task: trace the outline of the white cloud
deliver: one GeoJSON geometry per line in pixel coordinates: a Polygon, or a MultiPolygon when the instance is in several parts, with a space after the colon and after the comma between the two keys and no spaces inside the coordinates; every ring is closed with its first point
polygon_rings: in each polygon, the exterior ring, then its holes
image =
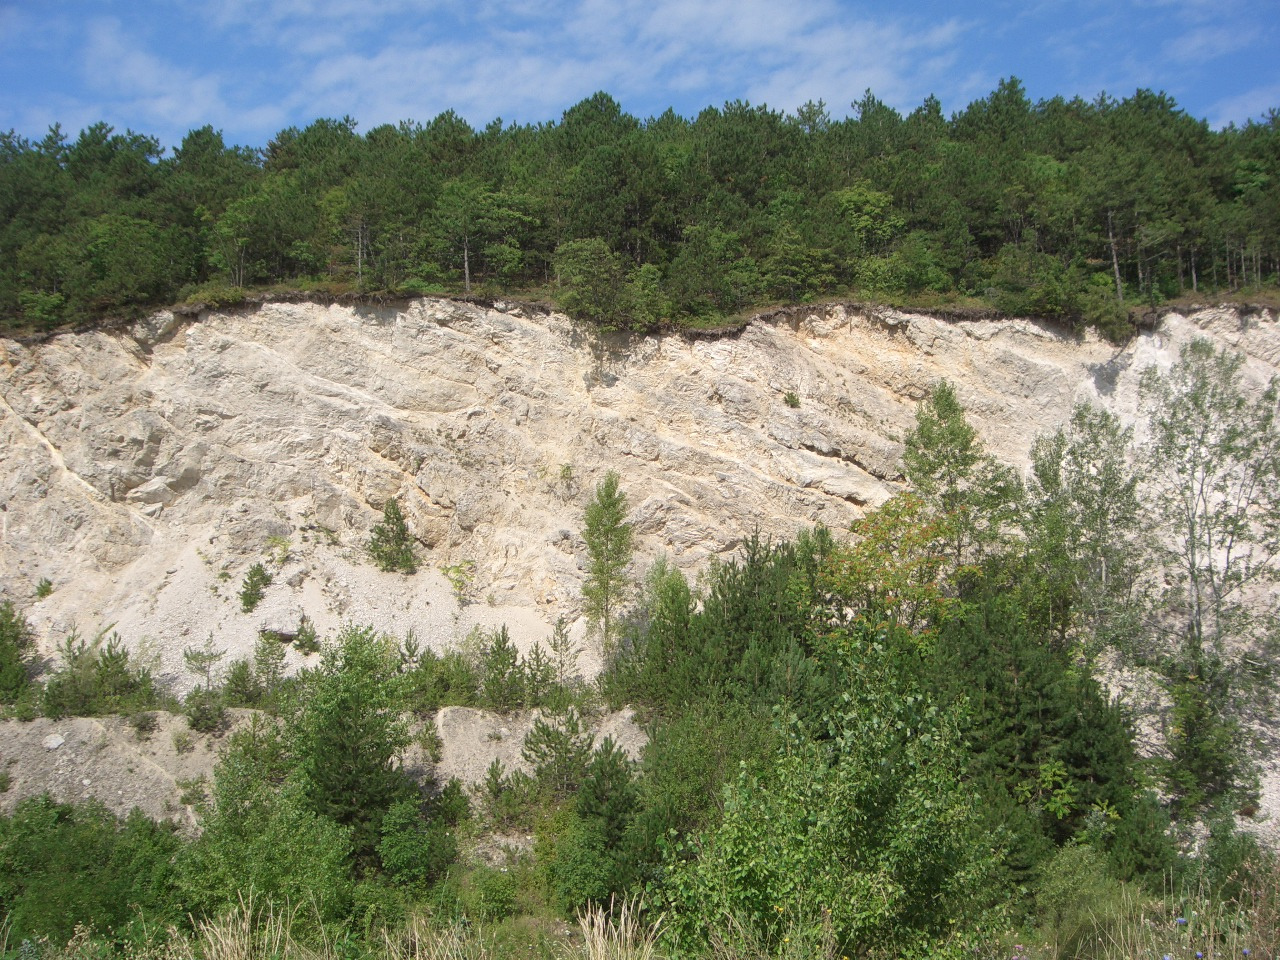
{"type": "Polygon", "coordinates": [[[1194,29],[1166,42],[1163,47],[1166,56],[1182,62],[1211,60],[1237,51],[1250,45],[1255,38],[1242,33],[1239,29],[1217,26],[1194,29]]]}
{"type": "Polygon", "coordinates": [[[1260,120],[1271,110],[1280,108],[1280,82],[1258,86],[1239,95],[1223,99],[1213,104],[1208,110],[1208,119],[1213,127],[1222,128],[1233,122],[1240,126],[1248,119],[1260,120]]]}

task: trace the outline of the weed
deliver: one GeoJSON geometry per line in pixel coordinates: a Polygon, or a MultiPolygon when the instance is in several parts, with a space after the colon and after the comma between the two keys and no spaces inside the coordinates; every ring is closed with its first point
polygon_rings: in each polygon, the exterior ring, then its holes
{"type": "Polygon", "coordinates": [[[465,560],[458,563],[442,567],[441,571],[452,587],[455,600],[459,606],[466,606],[470,601],[471,588],[475,572],[475,562],[470,560],[465,560]]]}
{"type": "Polygon", "coordinates": [[[277,567],[282,567],[290,558],[292,544],[289,538],[278,535],[272,535],[267,538],[267,546],[270,553],[270,558],[277,567]]]}

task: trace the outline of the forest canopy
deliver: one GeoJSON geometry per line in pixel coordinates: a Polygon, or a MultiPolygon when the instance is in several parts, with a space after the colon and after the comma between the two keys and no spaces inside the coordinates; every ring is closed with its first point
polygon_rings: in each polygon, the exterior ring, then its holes
{"type": "Polygon", "coordinates": [[[282,130],[263,148],[229,146],[211,126],[191,131],[169,156],[156,138],[95,123],[72,139],[56,125],[40,141],[0,133],[0,329],[32,331],[126,315],[177,302],[231,305],[252,291],[297,290],[322,295],[519,294],[553,298],[573,315],[606,328],[644,329],[715,322],[755,306],[844,295],[915,304],[970,302],[1003,311],[1089,324],[1116,338],[1130,332],[1130,308],[1206,292],[1237,292],[1275,284],[1280,264],[1280,115],[1218,131],[1189,116],[1166,94],[1141,89],[1129,98],[1029,100],[1019,80],[1011,79],[948,118],[932,96],[905,116],[867,92],[847,119],[833,119],[821,101],[788,114],[736,100],[688,119],[671,111],[641,121],[601,92],[568,109],[557,124],[471,126],[450,110],[428,122],[378,126],[361,135],[350,116],[282,130]]]}

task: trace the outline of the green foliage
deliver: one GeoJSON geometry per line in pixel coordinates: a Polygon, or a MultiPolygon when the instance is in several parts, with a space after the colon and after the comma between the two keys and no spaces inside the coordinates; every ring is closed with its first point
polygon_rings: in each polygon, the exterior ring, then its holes
{"type": "Polygon", "coordinates": [[[417,565],[413,540],[397,500],[389,499],[384,506],[382,520],[373,527],[366,549],[370,557],[378,568],[385,572],[402,572],[408,575],[416,572],[417,565]]]}
{"type": "Polygon", "coordinates": [[[1229,706],[1230,676],[1221,661],[1207,652],[1190,650],[1186,660],[1176,663],[1169,691],[1172,699],[1171,722],[1166,736],[1169,758],[1164,770],[1166,782],[1185,811],[1195,811],[1217,801],[1239,806],[1257,799],[1257,775],[1248,746],[1247,734],[1229,706]]]}
{"type": "Polygon", "coordinates": [[[944,575],[954,534],[953,517],[937,515],[920,496],[910,493],[896,495],[852,525],[852,542],[834,547],[822,567],[820,581],[822,589],[840,604],[845,618],[873,626],[906,629],[923,640],[932,636],[952,605],[944,575]]]}
{"type": "Polygon", "coordinates": [[[382,819],[393,804],[413,794],[412,785],[396,760],[409,741],[408,729],[400,716],[395,678],[398,658],[394,643],[369,629],[348,626],[324,654],[321,668],[309,683],[306,699],[291,731],[303,798],[311,811],[350,831],[351,842],[358,857],[371,858],[378,844],[382,819]]]}
{"type": "Polygon", "coordinates": [[[800,400],[797,394],[793,391],[789,391],[784,394],[784,402],[787,407],[792,408],[800,408],[800,400]]]}
{"type": "Polygon", "coordinates": [[[1068,653],[1048,643],[1034,629],[1016,596],[997,587],[992,593],[974,597],[946,621],[936,640],[933,684],[944,702],[965,706],[963,730],[971,744],[973,773],[991,779],[1030,812],[1040,831],[1058,844],[1086,827],[1090,811],[1103,807],[1126,815],[1135,803],[1134,755],[1131,732],[1125,718],[1087,671],[1068,653]]]}
{"type": "Polygon", "coordinates": [[[646,598],[606,685],[612,699],[632,699],[659,711],[704,698],[740,699],[769,706],[781,702],[809,715],[819,715],[831,698],[830,681],[821,662],[811,657],[814,620],[818,612],[819,568],[832,547],[831,535],[822,528],[799,536],[794,544],[771,545],[753,536],[743,547],[741,557],[715,568],[710,575],[708,591],[699,610],[682,575],[664,565],[656,567],[646,588],[646,598]]]}
{"type": "Polygon", "coordinates": [[[431,713],[444,705],[474,706],[479,704],[481,676],[469,658],[460,651],[447,651],[441,655],[427,648],[411,659],[403,676],[405,705],[419,714],[431,713]]]}
{"type": "Polygon", "coordinates": [[[183,702],[183,712],[191,729],[203,733],[213,733],[222,729],[226,722],[226,709],[221,691],[207,688],[196,688],[189,692],[183,702]]]}
{"type": "Polygon", "coordinates": [[[382,838],[378,847],[379,858],[386,875],[397,883],[421,890],[441,878],[457,857],[458,849],[455,832],[459,823],[469,815],[468,801],[461,785],[456,779],[451,781],[438,796],[423,804],[415,800],[400,800],[389,808],[381,826],[382,838]]]}
{"type": "Polygon", "coordinates": [[[59,804],[47,795],[20,800],[10,815],[0,819],[0,910],[5,916],[5,931],[11,943],[47,938],[55,944],[67,943],[81,923],[120,942],[133,938],[143,941],[146,928],[179,921],[173,861],[182,844],[175,832],[152,822],[135,809],[122,823],[97,802],[81,805],[59,804]]]}
{"type": "Polygon", "coordinates": [[[1056,957],[1100,956],[1097,943],[1107,941],[1132,920],[1133,900],[1125,897],[1122,885],[1108,872],[1105,855],[1090,844],[1066,846],[1045,866],[1037,897],[1040,925],[1056,957]]]}
{"type": "Polygon", "coordinates": [[[232,734],[215,771],[212,808],[203,821],[203,830],[177,863],[184,900],[201,915],[214,918],[239,903],[246,890],[278,904],[306,902],[310,906],[295,918],[300,934],[315,936],[320,925],[335,922],[348,915],[353,891],[351,872],[352,830],[312,811],[298,780],[289,775],[295,761],[279,724],[257,720],[232,734]]]}
{"type": "Polygon", "coordinates": [[[542,790],[551,796],[566,796],[577,790],[585,775],[594,742],[594,735],[587,729],[579,712],[572,706],[562,713],[539,716],[522,744],[522,758],[533,767],[535,779],[542,790]]]}
{"type": "Polygon", "coordinates": [[[588,554],[587,574],[582,587],[585,614],[593,630],[598,630],[607,648],[614,642],[617,622],[624,608],[628,594],[627,570],[633,555],[633,530],[626,518],[628,504],[626,494],[620,491],[618,474],[610,470],[596,488],[595,495],[585,510],[583,534],[588,554]]]}
{"type": "Polygon", "coordinates": [[[174,300],[222,308],[245,302],[254,288],[355,295],[448,293],[525,294],[554,282],[565,309],[589,322],[612,328],[649,329],[669,323],[719,322],[764,300],[802,302],[833,292],[922,301],[979,295],[1005,309],[1082,320],[1118,340],[1132,333],[1125,297],[1150,305],[1180,295],[1229,294],[1275,282],[1280,236],[1273,186],[1280,178],[1275,124],[1264,120],[1217,131],[1187,115],[1167,96],[1142,89],[1125,100],[1048,98],[1033,104],[1013,78],[948,119],[932,96],[905,117],[868,93],[845,118],[816,122],[739,102],[700,111],[692,120],[669,113],[641,122],[601,93],[567,110],[557,124],[468,126],[449,111],[427,124],[378,125],[360,135],[350,117],[280,131],[258,149],[228,146],[211,127],[193,130],[169,156],[152,137],[93,124],[71,142],[56,127],[36,142],[9,132],[0,145],[0,247],[10,254],[0,268],[0,326],[34,331],[153,308],[174,300]]]}
{"type": "Polygon", "coordinates": [[[962,741],[952,722],[924,694],[912,672],[913,648],[890,636],[856,633],[833,638],[844,673],[860,677],[860,683],[826,719],[827,739],[813,742],[803,729],[791,734],[772,768],[760,779],[743,772],[727,791],[723,821],[704,838],[698,860],[672,865],[666,889],[687,937],[705,936],[704,918],[732,917],[774,947],[780,945],[787,919],[806,927],[829,924],[841,950],[905,955],[949,940],[953,922],[976,919],[992,895],[987,886],[995,861],[994,838],[981,836],[971,792],[961,785],[962,741]]]}
{"type": "Polygon", "coordinates": [[[42,599],[46,598],[52,594],[54,589],[52,582],[49,578],[42,578],[37,585],[35,593],[37,599],[42,599]]]}
{"type": "Polygon", "coordinates": [[[636,871],[649,872],[673,840],[684,840],[712,827],[721,812],[725,785],[737,778],[741,770],[758,777],[770,768],[780,750],[779,733],[770,716],[739,702],[695,702],[667,721],[653,726],[642,757],[637,784],[637,811],[626,842],[636,871]]]}
{"type": "Polygon", "coordinates": [[[1023,526],[1026,538],[1025,568],[1020,572],[1020,588],[1034,617],[1063,644],[1073,632],[1083,629],[1085,642],[1130,646],[1139,628],[1132,622],[1139,577],[1146,568],[1145,532],[1138,492],[1139,476],[1132,464],[1132,429],[1122,427],[1114,414],[1081,403],[1073,411],[1068,425],[1047,436],[1038,437],[1034,445],[1023,526]]]}
{"type": "Polygon", "coordinates": [[[255,643],[253,667],[253,680],[260,699],[256,705],[270,708],[277,704],[279,695],[284,681],[284,672],[285,654],[284,645],[267,631],[260,631],[255,643]]]}
{"type": "Polygon", "coordinates": [[[575,808],[580,817],[596,823],[607,846],[612,850],[619,845],[635,812],[638,802],[634,782],[633,764],[630,758],[607,736],[592,752],[575,799],[575,808]]]}
{"type": "Polygon", "coordinates": [[[239,596],[242,611],[246,613],[252,612],[263,599],[265,588],[271,584],[272,576],[261,563],[254,563],[248,570],[243,581],[239,596]]]}
{"type": "Polygon", "coordinates": [[[113,634],[108,638],[101,633],[91,642],[86,642],[73,631],[59,648],[60,665],[46,681],[41,701],[41,709],[48,717],[95,716],[112,713],[125,713],[159,706],[159,697],[149,670],[134,663],[118,635],[113,634]]]}
{"type": "Polygon", "coordinates": [[[294,636],[293,645],[297,650],[305,655],[311,655],[319,652],[320,646],[317,630],[312,620],[304,613],[300,618],[298,627],[294,636]]]}
{"type": "Polygon", "coordinates": [[[228,669],[222,688],[223,699],[228,707],[255,707],[262,703],[264,691],[254,674],[252,665],[247,660],[239,659],[233,662],[228,669]]]}
{"type": "Polygon", "coordinates": [[[206,691],[213,688],[212,673],[217,664],[225,657],[226,652],[214,650],[212,634],[210,634],[202,648],[192,647],[184,648],[183,658],[188,670],[204,678],[206,691]]]}
{"type": "Polygon", "coordinates": [[[558,819],[554,836],[539,835],[537,850],[540,865],[547,876],[553,900],[559,911],[566,917],[572,917],[591,903],[606,902],[617,889],[617,875],[616,852],[610,849],[599,821],[568,814],[558,819]]]}
{"type": "Polygon", "coordinates": [[[1272,580],[1269,560],[1280,551],[1280,427],[1277,417],[1280,383],[1273,380],[1257,399],[1249,399],[1241,382],[1243,355],[1216,349],[1205,339],[1196,339],[1182,347],[1178,362],[1163,376],[1153,367],[1144,372],[1141,391],[1150,416],[1152,440],[1144,455],[1158,468],[1153,484],[1154,506],[1173,538],[1166,550],[1166,564],[1175,578],[1161,605],[1183,614],[1172,631],[1222,657],[1227,636],[1238,642],[1262,643],[1271,623],[1252,614],[1240,596],[1251,585],[1272,580]]]}
{"type": "Polygon", "coordinates": [[[510,640],[505,624],[489,636],[483,656],[480,692],[482,703],[491,709],[504,713],[525,705],[525,674],[521,667],[518,652],[510,640]]]}
{"type": "Polygon", "coordinates": [[[29,624],[24,615],[8,600],[0,602],[0,703],[14,703],[29,686],[30,680],[25,658],[33,643],[33,638],[29,624]]]}
{"type": "Polygon", "coordinates": [[[1170,783],[1188,805],[1197,806],[1247,790],[1250,776],[1233,719],[1239,710],[1250,710],[1261,676],[1256,664],[1267,662],[1274,650],[1274,616],[1245,602],[1246,593],[1276,584],[1272,561],[1280,552],[1280,383],[1273,379],[1256,399],[1249,399],[1240,383],[1244,356],[1215,348],[1200,338],[1183,346],[1178,360],[1165,376],[1149,368],[1140,385],[1150,416],[1151,439],[1144,454],[1156,469],[1150,486],[1153,508],[1168,534],[1158,542],[1163,552],[1166,588],[1155,600],[1152,617],[1176,643],[1176,653],[1164,654],[1175,713],[1170,783]],[[1222,749],[1234,740],[1235,749],[1222,749]]]}
{"type": "Polygon", "coordinates": [[[451,585],[455,601],[460,606],[466,606],[472,599],[471,591],[475,573],[475,562],[470,560],[465,560],[458,563],[442,566],[441,572],[451,585]]]}
{"type": "Polygon", "coordinates": [[[460,895],[460,900],[466,916],[479,921],[498,921],[510,916],[515,910],[518,890],[515,876],[508,871],[481,865],[466,876],[460,895]]]}
{"type": "Polygon", "coordinates": [[[1004,537],[1022,492],[1012,472],[986,453],[952,387],[945,381],[940,381],[916,410],[916,426],[905,439],[904,462],[907,479],[938,521],[945,523],[951,564],[955,567],[974,562],[997,547],[1004,537]]]}
{"type": "Polygon", "coordinates": [[[555,251],[555,265],[562,286],[559,296],[561,306],[573,317],[591,322],[605,330],[610,330],[625,326],[624,308],[624,271],[621,259],[599,238],[569,241],[560,245],[555,251]]]}

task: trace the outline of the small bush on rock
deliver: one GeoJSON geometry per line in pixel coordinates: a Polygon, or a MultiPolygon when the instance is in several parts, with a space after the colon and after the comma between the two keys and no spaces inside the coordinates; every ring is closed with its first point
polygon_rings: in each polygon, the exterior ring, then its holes
{"type": "Polygon", "coordinates": [[[382,521],[375,525],[367,545],[367,550],[375,565],[384,572],[400,571],[409,574],[416,572],[416,558],[414,554],[413,540],[397,501],[389,499],[384,508],[382,521]]]}
{"type": "Polygon", "coordinates": [[[245,576],[239,596],[241,604],[242,611],[246,613],[252,612],[263,599],[265,588],[272,583],[272,576],[261,563],[255,563],[249,569],[245,576]]]}

